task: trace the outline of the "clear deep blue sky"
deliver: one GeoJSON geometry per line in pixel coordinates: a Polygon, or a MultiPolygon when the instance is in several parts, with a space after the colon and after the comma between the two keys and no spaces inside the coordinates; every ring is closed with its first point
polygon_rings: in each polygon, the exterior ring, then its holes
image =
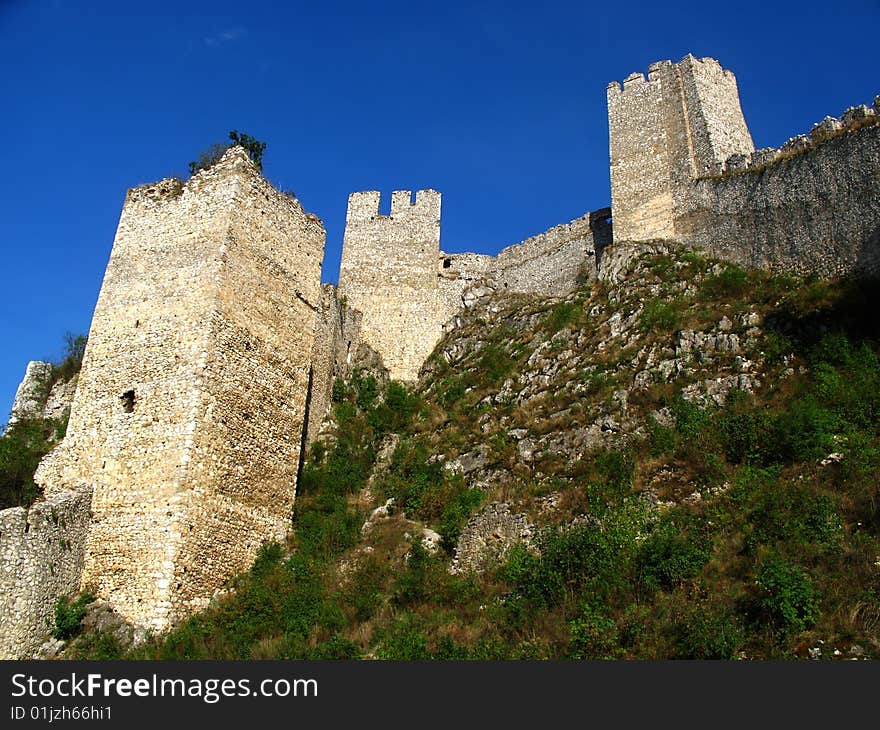
{"type": "Polygon", "coordinates": [[[133,2],[0,0],[0,138],[3,142],[0,305],[0,422],[4,421],[28,359],[58,359],[64,332],[87,332],[127,188],[169,176],[185,176],[188,160],[235,128],[267,142],[263,172],[279,188],[295,191],[306,209],[322,217],[328,233],[324,281],[336,281],[347,197],[350,191],[434,188],[443,192],[442,248],[494,253],[502,247],[610,203],[605,92],[607,83],[662,59],[678,60],[687,53],[717,58],[737,75],[745,115],[757,146],[777,146],[822,118],[880,94],[877,54],[880,0],[694,3],[476,2],[227,2],[133,2]]]}

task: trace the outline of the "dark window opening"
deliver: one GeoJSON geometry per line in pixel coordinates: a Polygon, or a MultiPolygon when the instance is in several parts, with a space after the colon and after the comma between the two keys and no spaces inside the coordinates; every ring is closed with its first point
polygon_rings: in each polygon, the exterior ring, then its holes
{"type": "Polygon", "coordinates": [[[26,522],[25,527],[25,531],[24,529],[25,534],[29,533],[30,528],[31,526],[29,522],[26,522]]]}
{"type": "Polygon", "coordinates": [[[450,268],[452,262],[452,258],[445,258],[443,261],[443,268],[450,268]]]}
{"type": "Polygon", "coordinates": [[[135,396],[135,392],[133,389],[125,392],[120,396],[121,400],[124,413],[132,413],[134,409],[136,397],[135,396]]]}
{"type": "Polygon", "coordinates": [[[135,328],[138,328],[140,324],[140,320],[136,320],[135,324],[135,328]]]}

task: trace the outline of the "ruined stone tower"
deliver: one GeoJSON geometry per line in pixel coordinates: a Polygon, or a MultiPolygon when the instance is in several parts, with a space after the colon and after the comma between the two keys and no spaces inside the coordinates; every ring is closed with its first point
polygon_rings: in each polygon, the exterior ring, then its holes
{"type": "Polygon", "coordinates": [[[128,192],[94,316],[66,439],[36,475],[49,493],[85,483],[94,487],[82,579],[134,623],[160,630],[205,605],[226,580],[250,566],[262,541],[285,537],[295,493],[325,235],[322,223],[265,181],[242,149],[233,146],[219,163],[183,184],[172,178],[128,192]]]}
{"type": "Polygon", "coordinates": [[[339,280],[339,292],[349,306],[362,312],[361,336],[363,341],[379,353],[392,378],[411,381],[416,379],[420,368],[440,338],[443,324],[449,313],[439,294],[441,194],[433,190],[420,190],[412,203],[410,191],[393,191],[390,215],[379,215],[380,192],[376,191],[353,193],[349,198],[339,280]]]}
{"type": "Polygon", "coordinates": [[[616,81],[609,84],[607,92],[609,122],[612,201],[615,240],[677,239],[676,213],[680,198],[695,178],[720,171],[723,163],[733,154],[748,154],[754,151],[754,145],[742,113],[735,76],[712,58],[698,59],[689,54],[681,62],[660,61],[649,66],[647,81],[642,73],[633,73],[623,81],[623,87],[616,81]]]}

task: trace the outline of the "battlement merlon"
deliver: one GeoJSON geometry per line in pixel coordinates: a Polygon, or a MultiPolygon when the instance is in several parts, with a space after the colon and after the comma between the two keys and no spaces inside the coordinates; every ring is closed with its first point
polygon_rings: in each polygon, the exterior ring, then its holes
{"type": "Polygon", "coordinates": [[[670,70],[675,70],[679,72],[686,67],[694,73],[718,74],[726,80],[735,82],[735,76],[732,71],[723,68],[718,60],[710,57],[697,58],[691,54],[688,54],[675,64],[670,60],[663,60],[651,63],[648,67],[647,77],[643,72],[634,72],[630,74],[621,82],[614,80],[607,85],[607,94],[609,98],[625,94],[629,91],[638,92],[653,82],[660,82],[663,71],[670,70]]]}
{"type": "Polygon", "coordinates": [[[377,191],[366,191],[350,193],[349,198],[346,219],[346,224],[367,222],[380,218],[405,219],[418,217],[423,220],[436,222],[439,226],[441,207],[441,193],[432,189],[417,190],[414,204],[412,200],[412,192],[408,190],[397,190],[392,192],[391,199],[391,211],[390,216],[380,216],[379,211],[381,200],[381,193],[377,191]]]}

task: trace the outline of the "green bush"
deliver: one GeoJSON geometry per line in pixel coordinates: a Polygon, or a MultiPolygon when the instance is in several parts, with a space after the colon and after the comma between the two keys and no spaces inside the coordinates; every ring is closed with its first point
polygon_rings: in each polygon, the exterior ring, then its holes
{"type": "Polygon", "coordinates": [[[538,556],[521,546],[513,547],[498,575],[513,587],[525,602],[526,613],[537,607],[553,606],[567,598],[589,592],[595,600],[599,600],[631,585],[633,562],[637,545],[636,536],[644,524],[644,507],[634,503],[624,505],[605,514],[600,528],[594,525],[582,525],[543,532],[537,542],[538,556]]]}
{"type": "Polygon", "coordinates": [[[56,639],[68,640],[78,635],[81,631],[83,619],[85,615],[87,605],[95,600],[94,594],[86,589],[72,600],[66,596],[59,597],[55,607],[55,624],[53,635],[56,639]]]}
{"type": "Polygon", "coordinates": [[[430,650],[428,640],[421,625],[412,616],[404,616],[396,621],[384,634],[381,644],[376,653],[376,657],[381,660],[422,660],[434,658],[430,650]]]}
{"type": "Polygon", "coordinates": [[[583,311],[582,306],[577,302],[560,302],[553,307],[549,312],[541,325],[542,329],[552,333],[558,332],[564,328],[579,321],[583,311]]]}
{"type": "Polygon", "coordinates": [[[65,345],[65,352],[61,361],[53,364],[53,381],[65,381],[69,380],[81,370],[82,362],[87,342],[86,336],[82,335],[77,335],[69,332],[64,335],[65,345]]]}
{"type": "Polygon", "coordinates": [[[451,501],[447,504],[442,513],[439,532],[442,538],[445,549],[451,552],[455,547],[461,532],[470,517],[481,505],[485,498],[485,494],[482,490],[475,488],[465,488],[455,494],[451,501]]]}
{"type": "Polygon", "coordinates": [[[426,597],[428,589],[428,579],[430,572],[432,557],[417,536],[411,547],[405,568],[395,583],[393,594],[394,600],[399,606],[422,600],[426,597]]]}
{"type": "Polygon", "coordinates": [[[188,166],[190,175],[194,175],[202,170],[208,169],[219,161],[228,149],[236,145],[241,146],[255,164],[258,170],[262,171],[262,155],[267,145],[246,134],[233,130],[229,134],[230,143],[215,143],[199,154],[197,160],[190,162],[188,166]]]}
{"type": "Polygon", "coordinates": [[[60,423],[55,421],[37,420],[21,420],[12,425],[0,438],[0,509],[16,506],[28,507],[39,498],[42,492],[33,481],[33,476],[40,461],[63,435],[60,423]]]}
{"type": "Polygon", "coordinates": [[[720,273],[707,277],[704,281],[702,287],[704,295],[710,297],[731,297],[743,295],[748,287],[749,279],[748,273],[739,266],[732,264],[726,264],[720,273]]]}
{"type": "Polygon", "coordinates": [[[662,425],[652,416],[649,416],[647,423],[649,450],[650,455],[655,457],[669,455],[673,453],[676,445],[675,431],[673,428],[662,425]]]}
{"type": "Polygon", "coordinates": [[[515,365],[515,361],[501,344],[489,343],[482,348],[477,365],[480,375],[486,384],[498,384],[509,374],[515,365]]]}
{"type": "Polygon", "coordinates": [[[667,301],[658,299],[647,303],[640,315],[640,328],[645,332],[653,332],[664,333],[671,332],[677,329],[679,324],[679,313],[675,306],[671,303],[667,301]]]}
{"type": "Polygon", "coordinates": [[[738,617],[726,610],[703,606],[698,606],[686,612],[684,619],[677,626],[676,644],[677,658],[691,659],[728,660],[733,658],[745,642],[745,631],[738,617]]]}
{"type": "Polygon", "coordinates": [[[756,584],[758,591],[758,604],[768,618],[782,633],[799,632],[812,626],[819,617],[819,597],[808,574],[803,569],[788,564],[775,556],[765,560],[759,567],[756,578],[756,584]]]}
{"type": "Polygon", "coordinates": [[[651,590],[661,588],[669,590],[698,575],[709,560],[710,552],[704,538],[682,528],[671,521],[664,521],[658,525],[640,545],[636,561],[640,582],[651,590]]]}
{"type": "Polygon", "coordinates": [[[610,659],[618,657],[621,653],[617,623],[600,608],[588,603],[584,607],[580,616],[569,623],[570,638],[569,651],[569,657],[575,659],[610,659]]]}
{"type": "Polygon", "coordinates": [[[308,658],[312,660],[351,660],[360,658],[360,652],[358,646],[353,642],[338,634],[334,634],[331,638],[326,641],[317,644],[311,651],[308,658]]]}

